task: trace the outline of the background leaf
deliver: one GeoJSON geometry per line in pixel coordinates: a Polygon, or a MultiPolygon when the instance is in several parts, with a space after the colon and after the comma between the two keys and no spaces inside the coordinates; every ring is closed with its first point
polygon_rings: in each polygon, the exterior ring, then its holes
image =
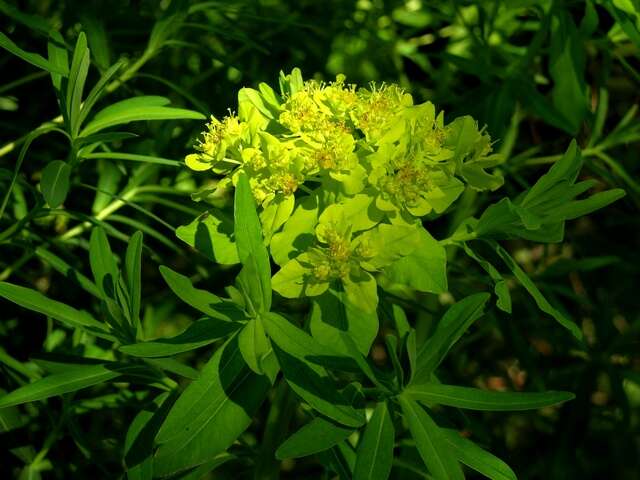
{"type": "Polygon", "coordinates": [[[395,433],[391,415],[384,402],[379,402],[374,410],[370,420],[365,429],[364,434],[357,448],[357,456],[353,476],[354,480],[372,480],[377,479],[384,480],[388,478],[391,470],[395,439],[395,433]]]}
{"type": "Polygon", "coordinates": [[[156,438],[159,448],[154,458],[154,474],[164,476],[202,464],[210,460],[230,446],[241,433],[249,426],[253,415],[264,399],[269,383],[266,377],[255,375],[250,371],[239,352],[237,344],[237,337],[233,337],[224,347],[219,348],[203,369],[199,378],[192,382],[177,400],[161,427],[156,438]]]}
{"type": "Polygon", "coordinates": [[[352,428],[348,428],[334,423],[320,417],[315,417],[292,435],[280,446],[276,452],[277,459],[298,458],[308,456],[328,449],[336,445],[354,432],[352,428]]]}
{"type": "Polygon", "coordinates": [[[69,191],[71,168],[65,161],[57,160],[49,163],[42,172],[41,187],[42,192],[45,199],[51,208],[56,208],[62,204],[65,200],[69,191]]]}

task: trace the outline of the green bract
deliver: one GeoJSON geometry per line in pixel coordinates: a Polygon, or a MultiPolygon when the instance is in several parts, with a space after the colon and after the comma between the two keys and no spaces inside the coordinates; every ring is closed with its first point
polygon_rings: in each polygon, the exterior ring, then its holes
{"type": "Polygon", "coordinates": [[[209,170],[223,178],[217,184],[216,193],[220,194],[237,182],[238,175],[245,172],[258,206],[266,240],[274,261],[283,268],[273,277],[273,289],[288,298],[322,295],[332,284],[342,286],[348,300],[363,311],[374,312],[377,305],[377,280],[387,276],[385,285],[403,283],[417,290],[436,292],[444,290],[446,279],[442,262],[418,262],[426,278],[439,277],[442,281],[420,286],[406,280],[409,276],[398,272],[398,261],[423,247],[430,251],[430,258],[445,258],[441,248],[423,229],[422,221],[429,213],[442,214],[467,187],[477,190],[494,190],[502,185],[500,172],[486,170],[500,164],[503,158],[492,152],[490,136],[469,116],[460,117],[447,124],[431,102],[415,105],[411,96],[395,84],[360,88],[346,83],[343,75],[327,84],[312,80],[304,82],[298,68],[288,75],[281,74],[279,94],[263,82],[257,90],[242,88],[238,96],[238,115],[231,114],[221,120],[212,117],[194,153],[186,157],[186,166],[199,171],[209,170]]]}

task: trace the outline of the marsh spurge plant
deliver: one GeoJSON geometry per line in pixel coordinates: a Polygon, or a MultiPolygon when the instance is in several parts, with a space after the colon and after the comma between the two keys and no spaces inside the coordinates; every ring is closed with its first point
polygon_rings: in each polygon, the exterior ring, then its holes
{"type": "Polygon", "coordinates": [[[215,202],[227,192],[233,192],[233,216],[217,207],[177,230],[177,236],[220,265],[241,264],[237,277],[224,298],[194,287],[188,278],[164,266],[159,271],[175,295],[205,315],[176,337],[145,340],[140,327],[140,258],[143,236],[135,235],[120,266],[114,259],[104,229],[94,228],[90,244],[90,262],[95,281],[82,280],[102,302],[101,319],[48,298],[30,289],[1,282],[0,295],[114,347],[114,361],[102,361],[53,372],[0,398],[0,409],[42,399],[117,379],[149,391],[153,397],[131,424],[124,445],[124,461],[129,478],[159,478],[185,473],[196,479],[227,461],[252,462],[256,478],[272,478],[278,472],[277,460],[315,455],[326,471],[345,479],[385,479],[394,467],[394,449],[415,448],[424,465],[410,467],[438,479],[464,478],[463,464],[495,480],[516,478],[509,466],[459,433],[461,415],[448,417],[449,408],[492,411],[538,409],[572,399],[569,392],[496,392],[448,384],[439,366],[451,348],[490,305],[511,313],[511,296],[502,272],[509,270],[544,312],[582,341],[578,326],[549,302],[498,241],[515,237],[542,242],[561,242],[565,222],[614,202],[623,192],[614,189],[577,199],[596,183],[577,180],[582,161],[576,143],[571,144],[562,158],[527,191],[489,206],[477,217],[461,218],[451,236],[436,240],[429,232],[431,221],[445,214],[465,190],[493,190],[501,187],[500,156],[492,153],[490,136],[470,117],[460,117],[447,124],[430,102],[415,106],[411,97],[395,85],[355,88],[340,77],[333,83],[304,82],[298,70],[280,77],[279,93],[262,83],[258,90],[242,89],[238,96],[238,113],[212,120],[186,165],[211,177],[215,182],[194,197],[215,202]],[[427,339],[419,343],[405,306],[419,307],[424,297],[449,291],[445,248],[459,250],[480,264],[494,284],[493,293],[478,292],[459,299],[444,313],[427,339]],[[226,338],[199,373],[171,357],[215,342],[226,338]],[[267,396],[271,405],[267,423],[255,447],[241,437],[267,396]],[[377,367],[368,355],[382,323],[395,334],[384,336],[390,367],[377,367]],[[292,435],[285,431],[296,405],[309,421],[292,435]],[[182,391],[175,382],[176,376],[191,381],[182,391]]]}
{"type": "MultiPolygon", "coordinates": [[[[273,278],[273,289],[285,298],[318,297],[331,290],[343,291],[348,304],[366,314],[374,314],[378,305],[377,285],[402,284],[423,292],[443,292],[447,287],[443,252],[422,224],[424,216],[441,214],[457,199],[467,186],[477,190],[496,189],[503,183],[499,172],[487,171],[502,162],[501,156],[492,153],[490,136],[469,117],[461,117],[446,125],[431,102],[415,106],[411,96],[395,85],[371,86],[369,90],[346,84],[343,76],[328,84],[312,81],[303,82],[298,69],[280,78],[280,95],[263,83],[258,91],[244,88],[239,95],[238,115],[230,115],[221,120],[212,118],[195,153],[186,156],[186,164],[194,170],[210,170],[223,177],[217,185],[218,190],[230,188],[244,173],[258,204],[264,236],[276,264],[282,267],[273,278]],[[409,265],[417,265],[417,271],[408,270],[409,265]]],[[[371,341],[377,332],[375,328],[366,334],[371,341]]]]}

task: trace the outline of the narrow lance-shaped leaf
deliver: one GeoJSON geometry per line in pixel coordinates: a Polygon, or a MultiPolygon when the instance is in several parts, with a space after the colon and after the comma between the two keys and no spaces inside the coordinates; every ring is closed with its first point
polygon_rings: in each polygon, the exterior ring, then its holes
{"type": "Polygon", "coordinates": [[[40,400],[85,388],[114,379],[125,374],[144,374],[146,367],[133,366],[113,363],[115,364],[104,364],[76,366],[65,372],[48,376],[19,388],[0,398],[0,408],[7,407],[40,400]]]}
{"type": "Polygon", "coordinates": [[[249,320],[243,327],[238,336],[238,340],[239,348],[245,361],[252,371],[258,374],[263,374],[262,362],[262,358],[266,356],[272,348],[265,334],[262,318],[257,317],[249,320]]]}
{"type": "Polygon", "coordinates": [[[204,318],[193,323],[185,330],[176,336],[168,338],[162,338],[144,342],[121,346],[119,350],[131,356],[147,358],[166,357],[189,351],[208,345],[237,331],[243,324],[237,323],[210,318],[204,318]]]}
{"type": "Polygon", "coordinates": [[[452,385],[442,385],[434,383],[412,384],[403,393],[409,397],[427,404],[438,404],[465,409],[491,411],[514,411],[536,409],[558,404],[571,400],[575,397],[572,393],[556,391],[538,392],[508,392],[492,391],[452,385]]]}
{"type": "Polygon", "coordinates": [[[306,344],[305,337],[309,336],[301,330],[288,327],[289,321],[274,313],[269,313],[264,316],[266,329],[271,338],[273,347],[286,381],[299,396],[320,413],[338,422],[348,426],[358,427],[364,423],[364,417],[362,413],[351,406],[350,401],[338,391],[336,386],[323,367],[313,364],[304,359],[304,353],[300,352],[300,346],[306,344]]]}
{"type": "Polygon", "coordinates": [[[512,310],[511,298],[507,282],[497,269],[488,261],[476,252],[466,242],[462,245],[466,254],[475,261],[487,272],[494,283],[494,292],[498,298],[496,305],[502,310],[510,314],[512,310]]]}
{"type": "Polygon", "coordinates": [[[305,457],[328,449],[336,445],[353,433],[354,429],[340,425],[320,417],[316,417],[306,424],[292,435],[280,446],[276,452],[276,458],[280,459],[305,457]]]}
{"type": "Polygon", "coordinates": [[[447,429],[441,429],[442,436],[447,447],[450,448],[454,456],[457,460],[492,480],[518,480],[512,469],[504,462],[490,453],[484,450],[471,441],[461,436],[458,431],[447,429]]]}
{"type": "Polygon", "coordinates": [[[41,56],[37,54],[23,50],[19,47],[8,37],[4,33],[0,32],[0,46],[23,60],[37,67],[52,73],[59,74],[66,77],[68,75],[68,71],[60,66],[48,61],[41,56]]]}
{"type": "MultiPolygon", "coordinates": [[[[59,32],[52,30],[49,35],[49,40],[47,44],[48,58],[50,63],[57,67],[58,70],[69,72],[69,67],[68,54],[63,37],[59,32]]],[[[52,71],[50,74],[54,88],[58,97],[64,120],[68,123],[67,109],[62,107],[67,104],[62,89],[62,81],[63,75],[52,71]]]]}
{"type": "Polygon", "coordinates": [[[233,337],[223,347],[219,348],[203,369],[200,377],[190,384],[175,403],[158,433],[156,440],[160,445],[154,459],[154,475],[165,476],[205,463],[228,448],[249,425],[253,415],[263,401],[269,386],[268,377],[255,375],[247,366],[238,350],[237,338],[233,337]]]}
{"type": "Polygon", "coordinates": [[[160,272],[170,289],[184,302],[208,316],[221,320],[228,321],[242,320],[246,318],[246,314],[235,304],[230,301],[224,300],[212,293],[194,287],[189,278],[176,272],[165,266],[160,266],[160,272]]]}
{"type": "Polygon", "coordinates": [[[384,402],[377,403],[377,405],[365,430],[362,438],[357,448],[357,454],[353,478],[355,480],[384,480],[388,478],[392,467],[395,433],[393,424],[389,410],[384,402]]]}
{"type": "Polygon", "coordinates": [[[71,265],[51,251],[41,246],[35,248],[35,254],[58,272],[70,280],[76,283],[87,292],[96,297],[100,298],[100,293],[97,287],[93,281],[71,266],[71,265]]]}
{"type": "Polygon", "coordinates": [[[398,398],[404,416],[419,453],[433,477],[440,480],[464,480],[464,475],[460,466],[449,448],[444,442],[440,429],[422,407],[416,402],[400,394],[398,398]]]}
{"type": "Polygon", "coordinates": [[[474,322],[483,314],[484,306],[490,297],[488,293],[479,293],[465,298],[450,307],[440,321],[432,337],[427,340],[419,351],[416,360],[416,372],[411,383],[425,383],[444,358],[451,347],[474,322]]]}
{"type": "Polygon", "coordinates": [[[110,127],[135,121],[145,121],[179,119],[185,119],[204,120],[205,116],[198,112],[185,109],[169,107],[164,106],[169,102],[162,97],[149,97],[143,96],[121,101],[111,105],[98,112],[96,115],[79,134],[80,137],[84,137],[110,127]]]}
{"type": "Polygon", "coordinates": [[[74,139],[77,135],[80,117],[80,107],[85,83],[90,63],[90,52],[87,46],[87,42],[85,34],[81,32],[76,43],[70,71],[66,97],[66,106],[71,125],[71,134],[74,139]]]}
{"type": "Polygon", "coordinates": [[[94,227],[90,237],[90,262],[91,268],[96,284],[100,290],[104,299],[109,298],[115,298],[115,287],[119,276],[118,267],[110,246],[106,232],[103,227],[94,227]]]}
{"type": "MultiPolygon", "coordinates": [[[[101,152],[99,153],[88,153],[80,155],[85,159],[106,159],[123,160],[127,161],[147,163],[177,167],[182,167],[182,163],[175,160],[155,156],[112,152],[101,152]]],[[[99,135],[97,134],[91,137],[99,135]]]]}
{"type": "Polygon", "coordinates": [[[127,480],[151,480],[153,476],[153,460],[154,438],[170,408],[176,399],[166,392],[157,396],[150,402],[143,406],[131,423],[127,431],[124,444],[124,461],[127,473],[127,480]]]}
{"type": "Polygon", "coordinates": [[[358,366],[354,359],[355,355],[347,357],[342,353],[331,345],[324,345],[319,343],[310,335],[299,328],[282,316],[276,313],[272,312],[264,316],[264,320],[265,328],[270,337],[286,351],[295,357],[303,359],[324,367],[348,371],[358,371],[358,366]]]}
{"type": "Polygon", "coordinates": [[[77,128],[79,128],[86,119],[97,101],[99,100],[105,89],[109,81],[113,78],[123,65],[124,61],[118,61],[106,71],[100,79],[91,90],[87,96],[81,107],[77,122],[77,128]]]}
{"type": "Polygon", "coordinates": [[[237,180],[234,203],[234,221],[236,244],[240,261],[244,266],[239,278],[241,285],[245,286],[246,294],[259,312],[269,311],[271,304],[271,277],[269,255],[263,241],[262,230],[248,179],[245,174],[241,174],[237,180]]]}
{"type": "Polygon", "coordinates": [[[23,307],[50,317],[61,322],[65,325],[72,328],[79,328],[100,337],[112,340],[114,338],[104,330],[104,325],[96,320],[87,312],[78,310],[63,303],[48,298],[39,292],[31,289],[6,282],[0,282],[0,296],[23,307]]]}
{"type": "MultiPolygon", "coordinates": [[[[132,235],[126,251],[125,264],[126,280],[130,301],[131,316],[134,321],[139,323],[140,308],[141,300],[141,261],[143,241],[143,235],[141,231],[137,231],[132,235]]],[[[136,329],[140,326],[136,324],[136,329]]]]}
{"type": "Polygon", "coordinates": [[[532,297],[540,310],[552,316],[558,323],[571,332],[577,340],[581,341],[583,337],[582,332],[578,326],[550,304],[535,284],[524,271],[517,264],[508,252],[495,241],[490,241],[489,243],[522,285],[532,297]]]}

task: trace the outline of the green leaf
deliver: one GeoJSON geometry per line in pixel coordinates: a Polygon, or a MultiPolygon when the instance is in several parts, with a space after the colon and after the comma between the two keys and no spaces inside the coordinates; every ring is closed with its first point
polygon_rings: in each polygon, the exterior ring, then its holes
{"type": "Polygon", "coordinates": [[[236,187],[234,205],[234,226],[238,258],[244,267],[240,275],[239,279],[247,288],[245,292],[258,312],[270,311],[272,294],[271,289],[271,275],[269,254],[263,242],[262,230],[255,203],[246,173],[238,176],[236,187]]]}
{"type": "Polygon", "coordinates": [[[510,467],[504,462],[490,453],[477,446],[474,442],[463,437],[457,431],[448,429],[441,429],[440,431],[447,447],[450,448],[454,456],[457,460],[492,480],[517,480],[517,477],[510,467]]]}
{"type": "Polygon", "coordinates": [[[484,293],[479,293],[467,297],[457,302],[451,306],[440,320],[434,333],[423,345],[418,352],[416,361],[417,365],[415,374],[412,383],[423,383],[428,381],[434,371],[442,361],[450,349],[474,322],[484,314],[484,307],[491,295],[484,293]]]}
{"type": "Polygon", "coordinates": [[[107,70],[101,77],[88,94],[86,99],[81,107],[76,126],[78,129],[84,122],[96,103],[98,101],[105,90],[109,81],[113,78],[123,65],[124,61],[118,61],[107,70]]]}
{"type": "Polygon", "coordinates": [[[44,197],[51,208],[56,208],[64,202],[68,193],[70,185],[69,181],[71,172],[71,167],[65,162],[58,159],[48,163],[42,172],[41,183],[41,190],[44,197]]]}
{"type": "Polygon", "coordinates": [[[355,463],[355,453],[350,444],[346,440],[333,447],[325,451],[316,453],[318,460],[331,472],[335,472],[341,480],[347,480],[352,478],[352,474],[355,463]]]}
{"type": "Polygon", "coordinates": [[[255,373],[260,374],[264,373],[262,366],[262,358],[268,354],[271,349],[268,339],[266,337],[262,319],[258,317],[249,320],[238,335],[238,345],[244,359],[247,364],[255,373]]]}
{"type": "Polygon", "coordinates": [[[474,228],[476,238],[506,238],[519,237],[539,242],[549,243],[562,241],[564,234],[564,222],[603,207],[624,196],[623,190],[615,189],[598,193],[586,199],[576,200],[574,199],[595,185],[595,181],[584,181],[575,183],[583,163],[576,142],[572,142],[564,155],[532,187],[513,202],[505,198],[490,206],[483,212],[474,228]]]}
{"type": "MultiPolygon", "coordinates": [[[[60,70],[67,72],[69,71],[69,67],[68,54],[63,37],[58,31],[51,31],[49,35],[49,40],[47,44],[48,58],[50,63],[57,67],[60,70]]],[[[64,75],[52,72],[50,74],[54,88],[59,99],[59,106],[66,105],[66,101],[62,89],[62,79],[64,75]]],[[[67,110],[63,108],[63,116],[68,123],[67,110]]]]}
{"type": "Polygon", "coordinates": [[[520,74],[513,83],[515,89],[518,97],[531,112],[539,117],[546,123],[567,132],[572,132],[574,127],[570,120],[566,116],[563,112],[559,110],[547,100],[547,98],[539,92],[531,79],[520,74]]]}
{"type": "Polygon", "coordinates": [[[524,207],[530,207],[540,203],[548,197],[549,193],[553,192],[554,187],[561,185],[570,184],[574,183],[582,166],[583,162],[576,141],[572,140],[564,155],[541,177],[535,183],[526,193],[523,198],[518,204],[524,207]]]}
{"type": "Polygon", "coordinates": [[[146,358],[145,362],[164,371],[177,374],[189,380],[195,380],[199,375],[199,371],[171,357],[158,357],[154,358],[146,358]]]}
{"type": "Polygon", "coordinates": [[[395,436],[394,428],[390,413],[384,401],[378,403],[364,432],[364,434],[358,445],[356,461],[354,471],[353,480],[386,480],[389,476],[392,466],[395,436]]]}
{"type": "Polygon", "coordinates": [[[373,227],[382,220],[382,214],[373,206],[373,197],[365,194],[358,194],[350,198],[345,199],[338,203],[332,204],[325,208],[319,218],[319,223],[324,224],[337,223],[341,224],[346,222],[351,228],[354,233],[360,231],[367,230],[373,227]]]}
{"type": "Polygon", "coordinates": [[[103,338],[112,339],[114,338],[105,332],[104,325],[96,320],[87,312],[78,310],[63,303],[52,300],[34,290],[16,285],[6,282],[0,282],[0,296],[23,307],[50,317],[58,321],[71,328],[78,328],[86,330],[95,335],[103,338]]]}
{"type": "Polygon", "coordinates": [[[103,160],[99,160],[97,166],[97,171],[99,175],[97,189],[91,211],[95,215],[99,214],[112,200],[118,192],[120,182],[123,176],[123,174],[119,167],[113,162],[103,160]]]}
{"type": "Polygon", "coordinates": [[[375,314],[378,304],[377,283],[374,277],[370,273],[363,270],[353,271],[346,277],[342,279],[342,284],[344,292],[344,300],[366,314],[369,315],[375,314]]]}
{"type": "Polygon", "coordinates": [[[264,326],[271,339],[278,344],[290,354],[297,358],[303,359],[319,365],[346,371],[357,371],[358,367],[351,358],[347,358],[334,348],[336,345],[323,345],[318,342],[308,334],[280,315],[272,312],[264,316],[264,326]]]}
{"type": "Polygon", "coordinates": [[[362,267],[370,271],[377,271],[382,268],[388,266],[403,257],[409,255],[418,248],[424,246],[422,234],[423,228],[417,224],[409,226],[400,225],[380,224],[372,229],[368,230],[357,237],[355,241],[356,245],[362,245],[370,251],[373,257],[365,262],[362,262],[362,267]]]}
{"type": "MultiPolygon", "coordinates": [[[[20,410],[16,407],[8,407],[0,409],[0,433],[4,434],[20,428],[26,425],[25,419],[21,414],[20,410]]],[[[32,463],[36,455],[35,448],[30,445],[28,446],[22,446],[8,449],[8,451],[14,455],[26,464],[32,463]]],[[[0,388],[0,395],[4,396],[7,392],[0,388]]]]}
{"type": "Polygon", "coordinates": [[[404,285],[419,291],[433,293],[442,293],[447,291],[446,258],[446,252],[443,246],[424,229],[420,227],[418,235],[417,243],[413,252],[401,258],[391,265],[383,270],[384,275],[393,283],[404,285]]]}
{"type": "Polygon", "coordinates": [[[263,313],[269,310],[271,306],[271,280],[269,271],[269,275],[265,276],[263,272],[265,267],[270,268],[268,261],[266,262],[260,262],[253,254],[245,259],[245,263],[237,277],[237,284],[244,297],[248,312],[250,316],[255,316],[260,313],[263,313]]]}
{"type": "Polygon", "coordinates": [[[141,298],[141,261],[143,242],[143,235],[141,231],[136,231],[131,237],[126,251],[125,264],[125,279],[129,295],[130,303],[130,310],[131,316],[134,321],[139,322],[141,298]]]}
{"type": "Polygon", "coordinates": [[[210,212],[206,212],[187,225],[178,227],[176,230],[177,237],[216,263],[224,265],[230,265],[239,263],[238,253],[233,236],[233,223],[224,217],[216,215],[210,212]]]}
{"type": "Polygon", "coordinates": [[[72,282],[76,283],[87,292],[96,297],[100,298],[100,293],[95,283],[54,253],[40,246],[35,249],[36,255],[58,272],[72,282]]]}
{"type": "Polygon", "coordinates": [[[535,393],[521,392],[504,392],[484,390],[473,388],[450,385],[444,385],[432,383],[414,384],[406,388],[403,394],[416,400],[430,404],[438,404],[465,409],[489,411],[514,411],[536,409],[557,404],[571,400],[576,397],[571,393],[552,391],[535,393]]]}
{"type": "Polygon", "coordinates": [[[164,165],[181,168],[182,167],[182,163],[175,160],[154,156],[134,154],[111,152],[101,152],[97,153],[89,153],[80,155],[84,159],[112,159],[146,163],[164,165]]]}
{"type": "MultiPolygon", "coordinates": [[[[19,172],[27,152],[34,140],[43,135],[53,131],[59,131],[53,124],[47,124],[33,130],[24,138],[24,142],[18,156],[8,188],[3,196],[2,203],[0,206],[0,218],[3,218],[5,210],[14,187],[18,178],[19,172]]],[[[6,230],[2,233],[6,235],[6,230]]]]}
{"type": "Polygon", "coordinates": [[[99,17],[90,13],[82,13],[80,18],[83,28],[86,33],[89,45],[96,63],[102,69],[106,69],[110,63],[111,54],[107,34],[104,23],[104,18],[99,17]]]}
{"type": "Polygon", "coordinates": [[[119,350],[131,356],[148,358],[163,357],[171,356],[205,346],[227,336],[240,329],[241,324],[209,318],[205,318],[192,323],[189,327],[179,334],[173,337],[160,339],[121,346],[119,350]]]}
{"type": "Polygon", "coordinates": [[[575,219],[589,214],[603,208],[616,201],[624,197],[627,193],[622,189],[617,188],[605,191],[599,192],[586,199],[573,201],[554,209],[552,213],[547,217],[550,222],[557,222],[575,219]]]}
{"type": "Polygon", "coordinates": [[[368,355],[370,348],[378,333],[379,324],[378,317],[375,311],[369,313],[362,311],[346,300],[344,292],[339,289],[331,289],[315,298],[312,307],[309,327],[313,337],[321,344],[337,349],[347,355],[352,355],[349,346],[344,345],[341,335],[346,334],[352,338],[360,353],[368,355]]]}
{"type": "MultiPolygon", "coordinates": [[[[631,42],[635,44],[636,48],[640,48],[640,31],[634,18],[627,12],[618,8],[616,8],[616,2],[608,1],[603,3],[604,5],[615,20],[616,24],[620,26],[631,42]]],[[[637,9],[637,6],[631,8],[637,9]]],[[[617,5],[620,6],[621,2],[617,5]]]]}
{"type": "Polygon", "coordinates": [[[51,27],[48,20],[40,16],[24,13],[21,9],[2,0],[0,0],[0,12],[1,12],[16,21],[24,25],[30,29],[41,34],[48,35],[51,30],[51,27]]]}
{"type": "Polygon", "coordinates": [[[281,232],[275,234],[272,238],[270,245],[271,253],[276,264],[282,266],[301,252],[305,250],[315,242],[314,228],[318,220],[319,204],[319,200],[317,196],[313,195],[307,197],[297,206],[292,215],[285,224],[281,232]]]}
{"type": "Polygon", "coordinates": [[[269,243],[274,233],[291,217],[295,204],[295,197],[292,195],[286,195],[278,194],[263,210],[260,214],[260,221],[265,240],[269,243]]]}
{"type": "Polygon", "coordinates": [[[522,285],[532,297],[539,309],[553,317],[559,324],[571,332],[571,333],[577,340],[582,341],[583,336],[581,330],[578,325],[563,315],[560,311],[553,307],[543,295],[535,284],[529,277],[517,264],[507,251],[496,242],[490,241],[489,243],[495,250],[500,257],[522,285]]]}
{"type": "Polygon", "coordinates": [[[274,291],[286,298],[299,298],[305,296],[314,296],[322,294],[329,286],[329,282],[317,283],[308,282],[309,277],[312,272],[309,266],[312,261],[309,254],[305,252],[301,254],[297,257],[285,263],[273,277],[271,281],[272,287],[274,291]]]}
{"type": "Polygon", "coordinates": [[[336,385],[323,367],[311,363],[304,358],[310,352],[301,351],[306,343],[313,342],[307,334],[291,325],[285,318],[273,313],[268,313],[265,317],[265,327],[271,338],[273,347],[286,380],[293,390],[297,394],[312,407],[322,414],[340,423],[348,426],[357,427],[364,423],[364,418],[361,412],[353,408],[350,403],[337,389],[336,385]]]}
{"type": "MultiPolygon", "coordinates": [[[[478,128],[477,121],[467,115],[454,119],[447,127],[447,139],[455,150],[456,173],[462,177],[468,185],[477,190],[495,190],[503,184],[503,178],[499,172],[493,173],[486,170],[501,164],[505,160],[500,154],[484,155],[490,148],[490,139],[483,131],[478,128]]],[[[458,182],[457,189],[455,184],[451,186],[456,195],[442,208],[436,208],[437,214],[442,212],[464,191],[464,185],[458,182]]]]}
{"type": "Polygon", "coordinates": [[[171,477],[172,480],[201,480],[213,472],[219,467],[230,461],[239,459],[234,455],[225,452],[217,455],[204,463],[186,472],[171,477]]]}
{"type": "Polygon", "coordinates": [[[558,9],[552,21],[551,43],[549,54],[549,72],[554,84],[551,94],[552,101],[556,109],[564,113],[571,125],[571,129],[568,133],[573,135],[577,133],[588,110],[587,99],[587,93],[584,76],[585,64],[585,48],[584,43],[568,11],[562,9],[558,9]]]}
{"type": "Polygon", "coordinates": [[[277,111],[268,103],[264,99],[259,91],[249,88],[241,88],[238,93],[238,103],[239,105],[245,102],[249,102],[263,115],[267,118],[273,120],[277,120],[274,110],[277,115],[277,111]]]}
{"type": "Polygon", "coordinates": [[[79,136],[84,137],[113,126],[127,123],[135,121],[147,121],[176,119],[186,119],[203,120],[206,118],[203,114],[190,110],[163,106],[169,102],[162,97],[146,96],[132,98],[115,103],[105,108],[99,112],[94,117],[81,132],[79,136]]]}
{"type": "Polygon", "coordinates": [[[94,227],[91,233],[90,240],[90,263],[92,272],[96,283],[104,299],[110,298],[115,299],[115,291],[119,276],[119,272],[115,257],[111,250],[105,229],[102,227],[94,227]]]}
{"type": "Polygon", "coordinates": [[[494,283],[494,292],[498,298],[496,305],[502,310],[508,313],[511,313],[512,309],[510,292],[506,281],[497,269],[488,261],[472,249],[467,243],[463,243],[463,247],[466,254],[475,261],[487,272],[494,283]]]}
{"type": "Polygon", "coordinates": [[[276,458],[280,459],[295,458],[299,458],[311,455],[328,449],[336,445],[345,439],[353,433],[354,429],[342,426],[320,417],[316,417],[306,424],[287,439],[276,451],[276,458]]]}
{"type": "Polygon", "coordinates": [[[440,429],[426,412],[418,403],[400,394],[398,398],[404,416],[419,453],[432,476],[437,479],[447,479],[464,480],[464,475],[461,468],[453,454],[445,443],[440,429]]]}
{"type": "Polygon", "coordinates": [[[244,312],[235,304],[228,300],[224,300],[212,293],[194,287],[188,277],[182,275],[165,266],[160,266],[160,272],[165,281],[172,291],[184,302],[208,316],[221,320],[231,322],[246,319],[244,312]]]}
{"type": "Polygon", "coordinates": [[[48,376],[19,388],[0,398],[0,408],[2,408],[45,399],[54,396],[75,391],[114,379],[122,375],[139,372],[141,367],[112,363],[91,365],[75,365],[65,372],[48,376]]]}
{"type": "Polygon", "coordinates": [[[249,425],[254,414],[264,399],[270,383],[265,376],[258,376],[250,371],[238,349],[237,338],[235,336],[222,347],[218,349],[203,369],[199,378],[190,384],[181,395],[173,406],[156,437],[156,442],[160,445],[154,459],[154,475],[166,476],[204,463],[228,448],[249,425]]]}
{"type": "Polygon", "coordinates": [[[38,54],[28,52],[20,48],[8,37],[4,33],[0,32],[0,46],[8,51],[12,54],[17,56],[23,60],[37,67],[54,74],[58,74],[66,77],[68,74],[68,70],[63,68],[59,65],[48,61],[38,54]]]}
{"type": "Polygon", "coordinates": [[[157,396],[140,410],[131,423],[127,431],[124,443],[124,461],[128,480],[151,480],[153,476],[153,460],[154,438],[175,399],[170,393],[166,392],[157,396]]]}
{"type": "Polygon", "coordinates": [[[80,118],[80,107],[85,83],[90,63],[90,52],[87,46],[87,42],[85,34],[81,32],[77,40],[75,47],[67,86],[66,101],[66,107],[71,126],[71,134],[74,139],[77,135],[80,118]]]}

